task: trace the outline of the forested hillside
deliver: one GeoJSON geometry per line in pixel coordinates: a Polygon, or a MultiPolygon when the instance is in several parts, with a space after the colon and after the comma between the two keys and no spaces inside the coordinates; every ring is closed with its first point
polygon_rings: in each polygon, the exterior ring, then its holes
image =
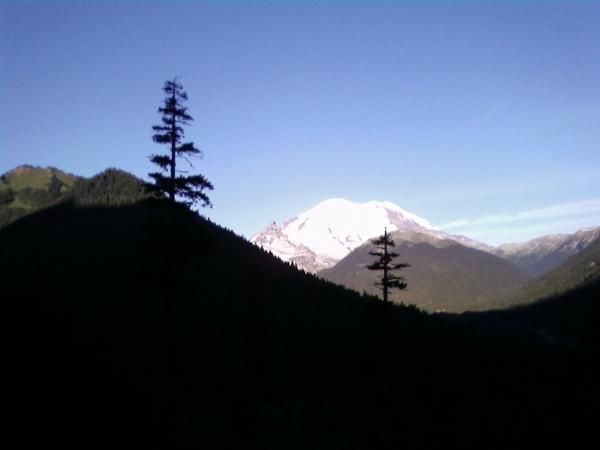
{"type": "Polygon", "coordinates": [[[0,228],[32,212],[64,200],[68,195],[78,178],[55,168],[41,168],[30,166],[20,166],[0,176],[0,228]]]}

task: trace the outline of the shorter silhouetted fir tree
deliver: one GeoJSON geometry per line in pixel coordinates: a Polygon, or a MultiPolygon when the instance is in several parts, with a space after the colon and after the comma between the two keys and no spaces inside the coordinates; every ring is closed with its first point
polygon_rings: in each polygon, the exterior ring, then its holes
{"type": "Polygon", "coordinates": [[[393,270],[399,270],[403,268],[409,267],[409,264],[403,263],[394,263],[393,259],[399,256],[399,254],[388,250],[396,245],[388,234],[386,228],[383,235],[371,241],[376,246],[376,251],[369,252],[370,255],[377,256],[377,260],[372,264],[366,267],[370,270],[384,271],[381,277],[375,285],[381,289],[383,293],[383,298],[384,302],[388,302],[389,294],[389,289],[397,289],[401,290],[405,289],[407,285],[404,278],[393,274],[393,270]]]}
{"type": "Polygon", "coordinates": [[[212,206],[209,198],[203,190],[213,190],[212,184],[202,175],[182,175],[183,171],[177,170],[177,158],[184,159],[192,167],[189,157],[201,157],[203,153],[190,142],[184,142],[184,131],[183,126],[188,126],[193,120],[183,102],[188,100],[187,94],[180,83],[175,79],[164,83],[163,90],[166,95],[163,105],[158,110],[162,115],[162,123],[152,127],[155,132],[153,136],[154,142],[167,145],[169,149],[168,153],[163,155],[150,155],[150,161],[159,166],[162,172],[155,172],[148,174],[155,182],[146,186],[151,190],[167,196],[171,202],[175,202],[178,196],[187,207],[199,202],[203,206],[212,206]]]}

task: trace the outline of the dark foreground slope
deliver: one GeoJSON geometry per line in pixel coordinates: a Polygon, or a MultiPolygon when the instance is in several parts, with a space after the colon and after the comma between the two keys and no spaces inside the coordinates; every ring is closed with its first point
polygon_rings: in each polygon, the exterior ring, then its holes
{"type": "Polygon", "coordinates": [[[561,442],[576,447],[589,430],[590,408],[597,400],[594,389],[596,376],[586,350],[553,345],[520,334],[502,335],[425,315],[411,308],[390,307],[296,271],[229,232],[182,210],[156,202],[118,208],[76,208],[66,203],[31,215],[0,231],[0,267],[3,303],[8,324],[10,355],[7,362],[11,400],[6,406],[21,444],[76,444],[85,448],[99,443],[112,447],[174,448],[176,444],[202,448],[271,449],[356,449],[445,447],[450,448],[521,448],[561,442]],[[172,305],[174,339],[165,339],[165,320],[172,305]],[[174,407],[165,406],[165,383],[174,394],[174,407]]]}
{"type": "Polygon", "coordinates": [[[555,344],[576,346],[580,348],[587,348],[591,351],[598,338],[598,306],[600,302],[600,279],[595,279],[566,292],[543,298],[534,303],[516,306],[512,308],[476,313],[465,313],[457,317],[461,320],[465,320],[475,326],[495,330],[501,333],[512,333],[517,332],[528,333],[533,337],[555,344]]]}

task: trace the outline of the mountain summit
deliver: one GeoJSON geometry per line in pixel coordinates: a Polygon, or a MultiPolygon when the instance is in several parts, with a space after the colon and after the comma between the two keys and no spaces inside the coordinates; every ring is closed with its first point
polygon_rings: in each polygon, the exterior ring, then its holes
{"type": "Polygon", "coordinates": [[[491,247],[461,236],[452,236],[436,229],[426,220],[401,208],[393,203],[386,201],[371,201],[363,203],[357,203],[342,199],[328,199],[295,217],[284,222],[281,227],[273,223],[252,238],[252,242],[286,261],[294,262],[298,267],[311,272],[316,272],[332,266],[362,244],[383,233],[384,228],[391,232],[400,232],[424,234],[435,240],[453,240],[465,245],[490,252],[491,247]]]}

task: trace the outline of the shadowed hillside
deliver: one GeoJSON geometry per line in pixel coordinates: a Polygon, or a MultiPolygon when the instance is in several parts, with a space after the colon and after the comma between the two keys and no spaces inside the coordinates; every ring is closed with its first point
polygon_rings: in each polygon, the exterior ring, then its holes
{"type": "Polygon", "coordinates": [[[0,231],[0,271],[12,338],[9,374],[19,400],[9,405],[22,443],[97,444],[159,448],[189,445],[206,448],[269,449],[381,449],[441,446],[448,448],[509,448],[561,443],[577,446],[586,435],[591,414],[587,406],[595,401],[596,375],[585,352],[532,339],[525,333],[499,334],[425,315],[413,308],[386,305],[297,271],[239,237],[179,207],[156,201],[117,208],[77,207],[68,202],[23,218],[0,231]],[[175,408],[165,408],[165,392],[173,392],[175,408]],[[164,337],[168,324],[175,330],[171,340],[164,337]]]}
{"type": "MultiPolygon", "coordinates": [[[[399,254],[398,261],[407,262],[411,266],[400,271],[408,283],[407,289],[393,295],[394,301],[412,304],[429,311],[439,311],[460,312],[471,309],[488,309],[494,307],[497,299],[508,293],[513,292],[529,278],[525,274],[508,261],[485,252],[461,245],[453,241],[432,240],[428,236],[417,233],[394,232],[390,233],[396,244],[393,250],[399,254]]],[[[369,253],[374,250],[372,244],[368,243],[357,248],[333,267],[320,272],[319,276],[347,287],[375,295],[381,293],[374,285],[379,274],[366,268],[375,258],[369,253]]]]}
{"type": "Polygon", "coordinates": [[[516,306],[512,308],[478,313],[466,313],[458,317],[478,327],[502,333],[524,332],[550,343],[564,345],[576,345],[582,348],[586,348],[591,352],[598,350],[598,308],[600,300],[600,280],[596,279],[559,295],[549,296],[531,304],[516,306]]]}

